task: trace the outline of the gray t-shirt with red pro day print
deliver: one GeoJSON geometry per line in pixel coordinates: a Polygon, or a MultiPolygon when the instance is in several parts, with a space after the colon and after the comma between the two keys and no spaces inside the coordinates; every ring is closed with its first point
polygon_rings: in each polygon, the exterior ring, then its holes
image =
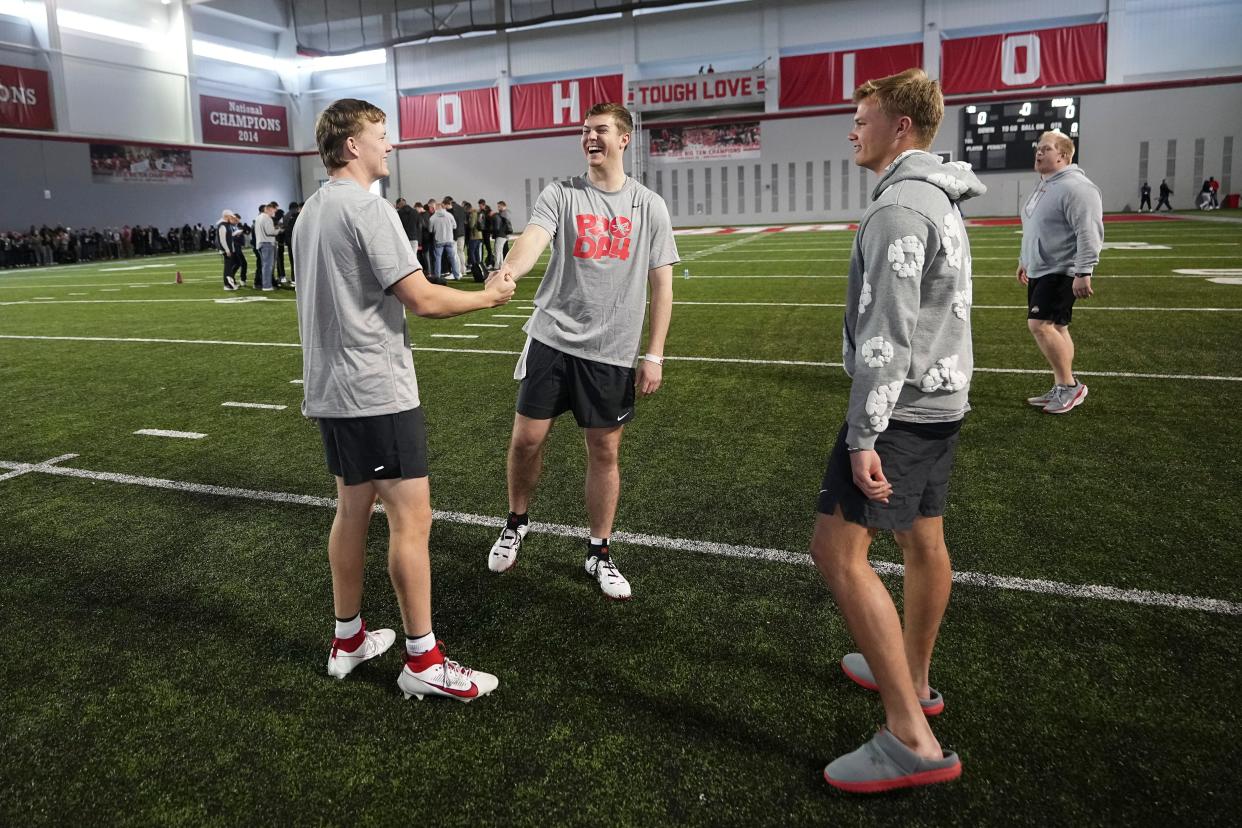
{"type": "Polygon", "coordinates": [[[535,310],[523,329],[530,337],[569,355],[622,367],[633,367],[638,353],[645,312],[649,270],[679,261],[668,210],[662,197],[629,177],[618,192],[606,192],[593,186],[583,175],[565,181],[553,182],[542,191],[528,222],[545,229],[552,237],[550,261],[534,300],[535,310]]]}

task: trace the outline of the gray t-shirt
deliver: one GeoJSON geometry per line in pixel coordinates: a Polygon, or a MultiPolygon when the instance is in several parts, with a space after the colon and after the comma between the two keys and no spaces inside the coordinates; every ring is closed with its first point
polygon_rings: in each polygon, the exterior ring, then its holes
{"type": "Polygon", "coordinates": [[[276,232],[273,219],[265,213],[260,213],[256,218],[254,226],[256,244],[275,244],[276,240],[276,232]]]}
{"type": "Polygon", "coordinates": [[[419,406],[419,397],[403,304],[389,292],[394,284],[420,268],[395,210],[388,202],[349,179],[333,179],[322,186],[304,205],[294,229],[292,244],[298,267],[297,304],[299,328],[303,351],[304,415],[310,417],[353,418],[395,413],[419,406]]]}
{"type": "Polygon", "coordinates": [[[529,336],[566,354],[627,368],[633,365],[638,353],[646,303],[648,270],[679,261],[669,213],[662,197],[628,177],[620,190],[609,193],[595,187],[583,176],[547,185],[534,207],[529,222],[552,234],[551,258],[534,300],[536,310],[523,328],[529,336]]]}
{"type": "Polygon", "coordinates": [[[457,223],[454,217],[447,210],[439,209],[428,219],[436,244],[450,244],[454,242],[454,233],[457,223]]]}

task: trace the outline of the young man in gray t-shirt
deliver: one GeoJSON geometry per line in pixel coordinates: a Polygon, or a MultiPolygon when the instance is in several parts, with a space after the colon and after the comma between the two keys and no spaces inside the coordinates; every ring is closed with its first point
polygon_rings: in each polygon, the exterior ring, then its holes
{"type": "Polygon", "coordinates": [[[672,307],[672,265],[679,261],[668,211],[661,197],[624,174],[623,160],[634,127],[629,111],[617,104],[598,104],[588,112],[580,140],[587,163],[586,175],[548,185],[540,196],[526,228],[505,258],[497,274],[514,280],[528,273],[545,247],[552,243],[551,258],[534,300],[535,310],[524,329],[529,336],[514,375],[521,382],[507,465],[509,513],[504,529],[489,553],[489,569],[500,573],[512,568],[529,525],[528,503],[540,475],[543,445],[557,416],[569,410],[585,431],[588,456],[586,495],[590,529],[585,567],[607,597],[624,601],[632,595],[630,586],[611,557],[609,541],[620,489],[618,454],[624,425],[633,418],[635,390],[646,397],[661,386],[664,348],[672,307]],[[646,354],[635,370],[649,285],[651,310],[646,354]]]}
{"type": "Polygon", "coordinates": [[[513,282],[495,274],[480,291],[461,291],[431,284],[424,278],[395,209],[368,188],[389,173],[386,158],[392,149],[385,136],[385,113],[365,101],[342,98],[320,113],[316,127],[317,144],[330,178],[303,206],[292,239],[298,271],[297,311],[303,352],[303,414],[318,420],[329,469],[336,478],[337,510],[328,544],[336,625],[328,666],[329,674],[342,679],[361,663],[384,653],[396,639],[393,629],[366,630],[360,614],[366,539],[375,499],[382,499],[390,529],[389,569],[406,633],[405,663],[397,684],[406,697],[431,695],[470,700],[496,689],[498,678],[448,660],[432,631],[429,550],[431,515],[425,430],[405,316],[406,307],[420,316],[442,318],[504,304],[513,295],[513,282]]]}

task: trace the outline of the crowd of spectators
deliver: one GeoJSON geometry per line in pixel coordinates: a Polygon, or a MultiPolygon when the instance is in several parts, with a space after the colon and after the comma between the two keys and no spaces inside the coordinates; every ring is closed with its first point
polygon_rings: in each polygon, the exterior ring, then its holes
{"type": "Polygon", "coordinates": [[[163,231],[153,226],[92,227],[86,228],[31,226],[29,230],[0,232],[0,268],[34,267],[129,258],[156,254],[197,252],[211,248],[210,227],[186,224],[181,227],[171,227],[163,231]]]}

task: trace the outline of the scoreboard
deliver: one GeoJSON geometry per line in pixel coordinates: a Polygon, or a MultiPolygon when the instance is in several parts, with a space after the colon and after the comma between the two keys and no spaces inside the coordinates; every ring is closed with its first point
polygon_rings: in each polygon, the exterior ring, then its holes
{"type": "MultiPolygon", "coordinates": [[[[962,111],[962,159],[970,163],[975,172],[1014,170],[1032,170],[1034,162],[1034,152],[1041,134],[1053,130],[1059,130],[1069,136],[1079,149],[1080,97],[1060,97],[1049,99],[966,105],[962,111]]],[[[1076,151],[1075,162],[1080,157],[1076,151]]]]}

